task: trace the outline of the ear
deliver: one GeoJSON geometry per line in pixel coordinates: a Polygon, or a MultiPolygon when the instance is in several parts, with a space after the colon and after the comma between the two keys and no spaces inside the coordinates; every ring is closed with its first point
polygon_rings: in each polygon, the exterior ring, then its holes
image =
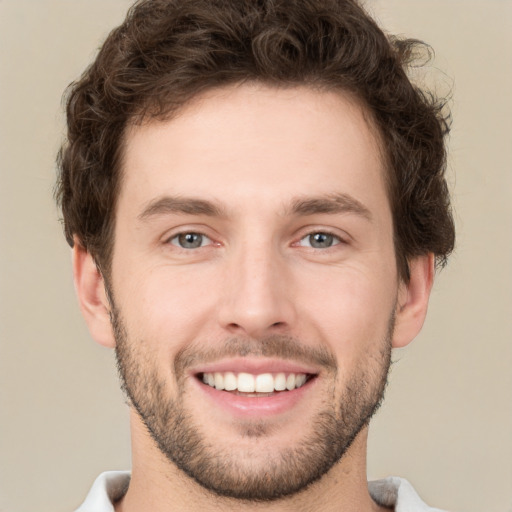
{"type": "Polygon", "coordinates": [[[75,239],[73,250],[73,270],[74,282],[81,310],[93,339],[101,345],[111,348],[115,347],[115,340],[110,320],[110,306],[107,295],[103,278],[94,261],[90,253],[75,239]]]}
{"type": "Polygon", "coordinates": [[[392,343],[393,348],[398,348],[406,346],[415,338],[422,328],[427,312],[430,293],[433,284],[434,274],[434,255],[430,253],[427,255],[416,257],[409,261],[410,275],[410,279],[408,283],[402,281],[399,287],[398,297],[395,315],[395,326],[392,343]]]}

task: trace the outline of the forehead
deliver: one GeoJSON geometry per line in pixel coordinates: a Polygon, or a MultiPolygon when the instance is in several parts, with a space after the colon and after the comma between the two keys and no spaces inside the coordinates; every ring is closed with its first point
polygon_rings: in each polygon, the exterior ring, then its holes
{"type": "Polygon", "coordinates": [[[363,202],[376,200],[369,191],[376,191],[380,199],[385,195],[384,168],[377,131],[359,102],[346,93],[321,91],[305,87],[279,89],[258,84],[247,84],[209,91],[190,102],[168,121],[155,120],[128,128],[125,138],[121,192],[118,206],[141,204],[165,194],[207,197],[223,204],[256,200],[275,203],[308,194],[350,193],[363,202]]]}

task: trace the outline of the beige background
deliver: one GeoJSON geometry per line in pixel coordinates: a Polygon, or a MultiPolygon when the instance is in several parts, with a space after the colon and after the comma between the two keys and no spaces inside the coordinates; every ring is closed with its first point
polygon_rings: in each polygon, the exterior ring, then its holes
{"type": "MultiPolygon", "coordinates": [[[[512,99],[512,4],[511,0],[368,0],[368,5],[389,30],[422,38],[435,46],[438,79],[454,88],[454,128],[451,140],[450,181],[454,192],[459,244],[448,268],[438,277],[425,330],[412,346],[396,354],[386,403],[375,420],[370,441],[369,478],[395,474],[408,477],[428,502],[453,511],[482,512],[512,512],[512,99]]],[[[89,62],[109,29],[121,21],[129,1],[119,0],[0,0],[0,344],[0,510],[6,512],[55,512],[72,510],[82,500],[95,476],[103,470],[130,467],[127,414],[118,387],[111,353],[93,344],[77,309],[71,280],[70,255],[61,233],[52,199],[55,154],[64,130],[60,99],[63,89],[89,62]]]]}

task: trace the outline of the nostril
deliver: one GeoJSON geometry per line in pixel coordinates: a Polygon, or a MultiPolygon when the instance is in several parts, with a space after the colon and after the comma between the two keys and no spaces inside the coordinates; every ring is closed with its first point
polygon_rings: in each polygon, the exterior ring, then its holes
{"type": "Polygon", "coordinates": [[[275,331],[279,331],[283,332],[284,329],[286,329],[288,324],[286,322],[282,322],[281,321],[271,324],[270,329],[271,330],[275,331]]]}
{"type": "Polygon", "coordinates": [[[227,325],[227,329],[231,331],[236,331],[243,330],[243,329],[239,324],[235,323],[231,323],[227,325]]]}

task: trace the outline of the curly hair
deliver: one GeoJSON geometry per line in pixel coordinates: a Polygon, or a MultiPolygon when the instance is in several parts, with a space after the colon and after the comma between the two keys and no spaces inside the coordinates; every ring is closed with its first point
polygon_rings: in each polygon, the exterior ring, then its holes
{"type": "Polygon", "coordinates": [[[104,275],[109,275],[114,239],[115,209],[121,175],[124,136],[127,126],[148,119],[167,119],[191,99],[207,89],[252,81],[280,87],[303,85],[330,90],[339,90],[355,95],[370,115],[379,132],[386,162],[388,193],[393,217],[395,250],[399,275],[405,282],[409,280],[408,259],[433,252],[439,265],[444,265],[454,246],[455,234],[448,190],[445,178],[446,158],[445,137],[449,130],[449,116],[446,112],[445,101],[413,85],[407,75],[409,67],[421,56],[430,57],[430,48],[420,41],[387,36],[356,0],[140,0],[130,9],[124,22],[110,33],[90,67],[68,88],[67,105],[68,135],[58,155],[59,176],[56,191],[57,201],[62,209],[65,235],[71,246],[75,237],[92,255],[104,275]]]}

